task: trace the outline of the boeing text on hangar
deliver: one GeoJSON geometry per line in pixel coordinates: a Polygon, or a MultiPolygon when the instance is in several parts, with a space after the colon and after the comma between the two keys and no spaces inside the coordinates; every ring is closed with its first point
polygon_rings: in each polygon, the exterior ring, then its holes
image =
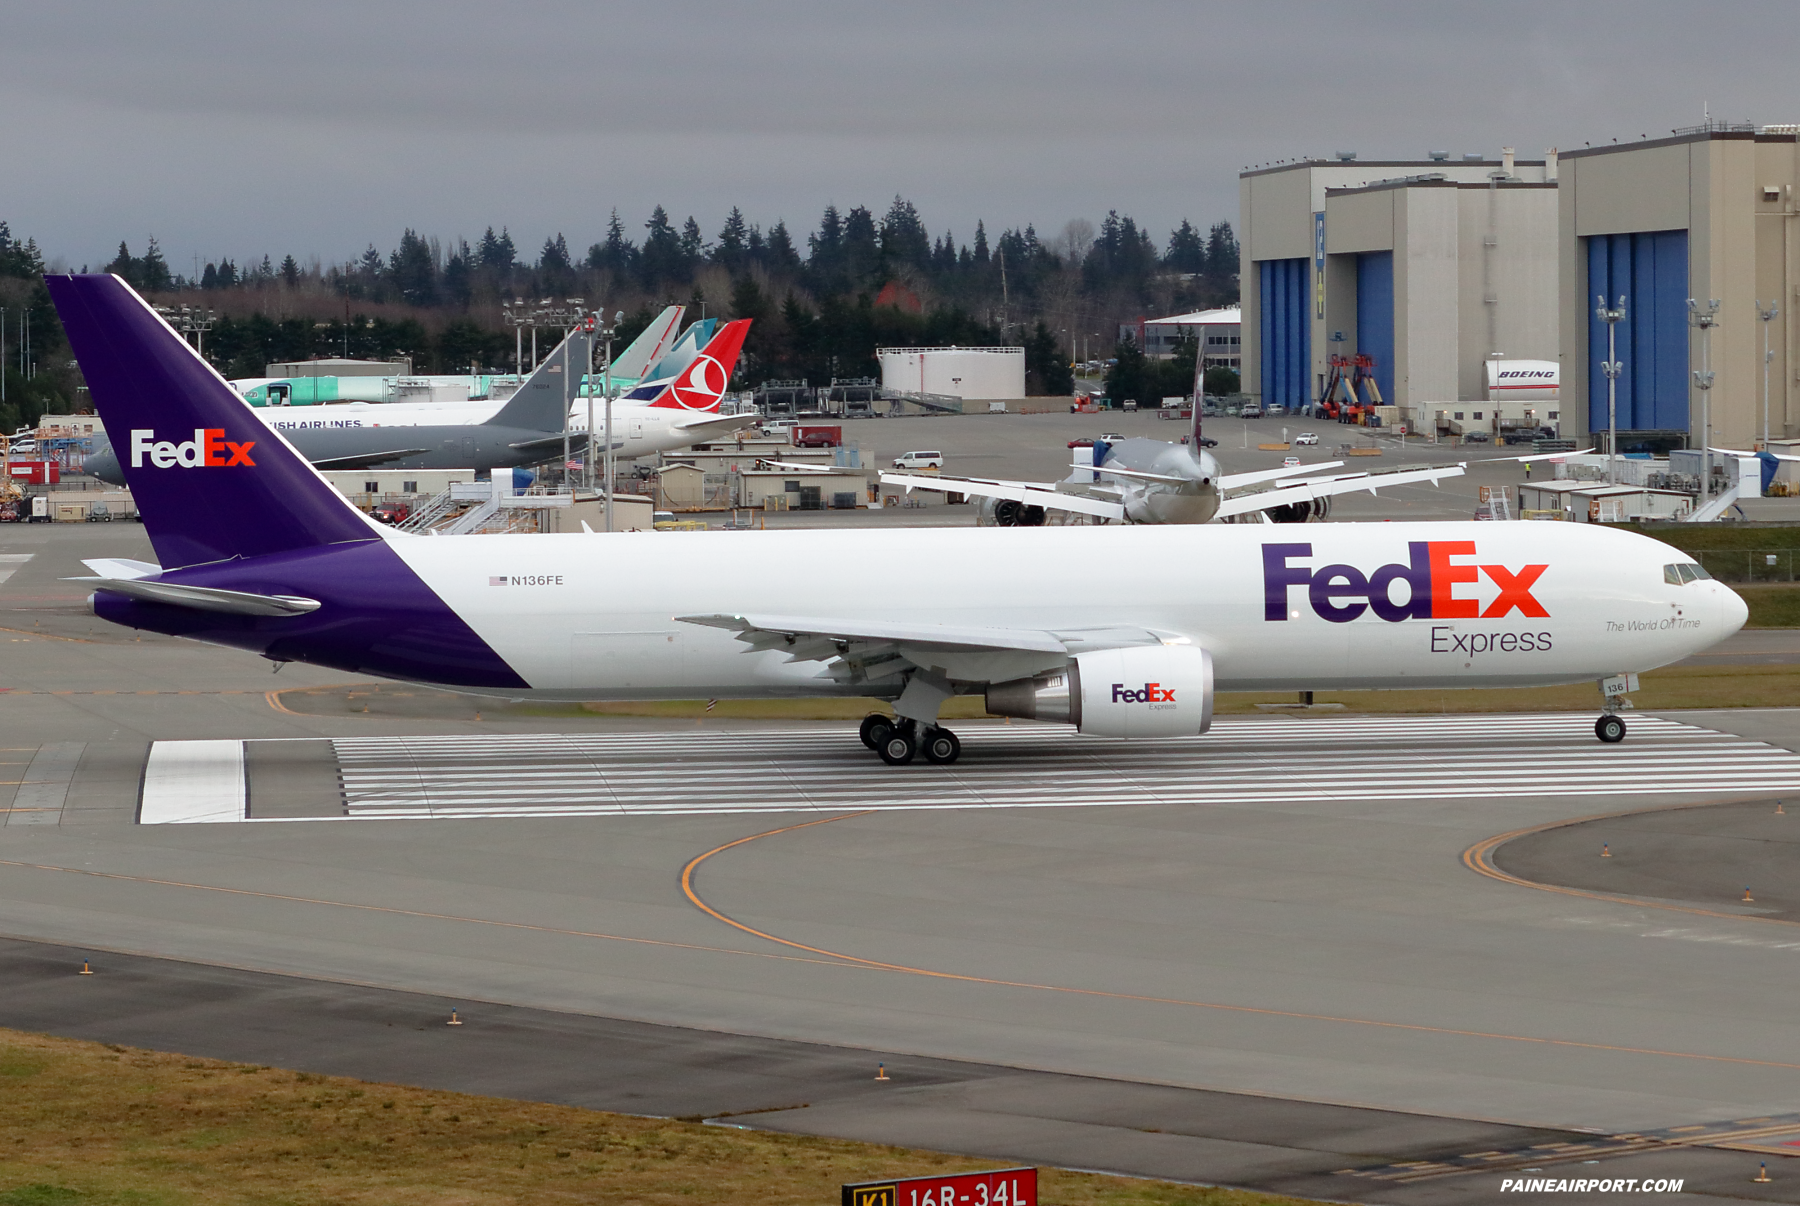
{"type": "Polygon", "coordinates": [[[1312,611],[1321,618],[1334,623],[1350,622],[1370,611],[1386,622],[1400,622],[1409,619],[1503,618],[1515,610],[1527,618],[1548,618],[1549,613],[1531,592],[1549,565],[1525,565],[1515,572],[1502,565],[1484,565],[1463,561],[1477,557],[1476,541],[1408,541],[1408,562],[1386,564],[1369,573],[1348,564],[1333,564],[1315,568],[1293,562],[1313,556],[1311,543],[1280,543],[1262,545],[1266,621],[1288,621],[1289,588],[1305,586],[1312,611]],[[1484,609],[1478,599],[1458,596],[1457,588],[1477,585],[1485,574],[1499,592],[1484,609]],[[1394,601],[1393,585],[1404,580],[1408,588],[1405,601],[1394,601]]]}

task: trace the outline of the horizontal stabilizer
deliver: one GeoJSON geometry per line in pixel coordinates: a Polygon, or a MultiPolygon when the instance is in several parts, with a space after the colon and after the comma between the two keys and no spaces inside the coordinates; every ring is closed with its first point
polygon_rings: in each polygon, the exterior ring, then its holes
{"type": "Polygon", "coordinates": [[[157,576],[163,572],[161,566],[151,563],[122,558],[83,559],[82,564],[99,577],[125,580],[157,576]]]}
{"type": "Polygon", "coordinates": [[[88,584],[97,589],[149,602],[210,612],[267,616],[295,616],[317,611],[321,605],[317,600],[296,596],[268,595],[155,581],[144,578],[78,577],[64,580],[88,584]]]}

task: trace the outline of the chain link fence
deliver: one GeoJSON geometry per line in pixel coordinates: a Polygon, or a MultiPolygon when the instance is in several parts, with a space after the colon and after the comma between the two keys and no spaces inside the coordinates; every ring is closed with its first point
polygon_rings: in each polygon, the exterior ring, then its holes
{"type": "Polygon", "coordinates": [[[1761,550],[1706,550],[1693,553],[1697,561],[1716,579],[1727,582],[1752,583],[1790,583],[1796,581],[1796,550],[1761,550]]]}

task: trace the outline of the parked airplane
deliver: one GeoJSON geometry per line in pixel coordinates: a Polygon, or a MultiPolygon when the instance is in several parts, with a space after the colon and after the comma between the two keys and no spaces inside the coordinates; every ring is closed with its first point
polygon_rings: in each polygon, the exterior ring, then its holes
{"type": "MultiPolygon", "coordinates": [[[[577,378],[591,355],[591,332],[576,331],[545,358],[525,384],[492,415],[485,404],[353,405],[302,411],[261,410],[254,413],[319,469],[406,468],[470,468],[481,470],[538,464],[562,456],[564,407],[574,401],[563,387],[565,368],[577,378]]],[[[731,430],[744,420],[716,413],[750,322],[740,319],[721,330],[679,379],[658,383],[643,399],[629,403],[615,402],[614,451],[622,460],[684,446],[731,430]]],[[[125,484],[127,477],[114,447],[105,447],[87,457],[86,470],[106,482],[125,484]]],[[[585,403],[574,406],[572,450],[585,448],[585,403]]],[[[126,455],[138,457],[135,446],[126,455]]]]}
{"type": "Polygon", "coordinates": [[[1131,738],[1195,736],[1210,728],[1215,691],[1535,686],[1597,679],[1607,702],[1595,730],[1608,743],[1626,734],[1617,708],[1633,674],[1684,659],[1739,629],[1748,615],[1743,601],[1672,547],[1636,534],[1580,523],[1340,523],[1275,534],[1257,526],[799,531],[410,537],[382,527],[350,506],[117,276],[51,276],[46,282],[104,422],[138,450],[125,472],[160,563],[91,561],[94,613],[112,622],[343,670],[503,696],[579,700],[847,696],[891,699],[898,718],[869,717],[861,737],[889,763],[954,761],[961,744],[936,718],[952,695],[981,695],[992,713],[1073,724],[1082,733],[1131,738]]]}
{"type": "Polygon", "coordinates": [[[882,472],[881,483],[981,497],[981,517],[1000,526],[1042,526],[1051,510],[1140,524],[1196,524],[1258,514],[1273,522],[1297,522],[1326,515],[1331,496],[1420,482],[1436,483],[1465,473],[1463,464],[1386,472],[1338,474],[1323,478],[1306,476],[1343,465],[1342,461],[1229,475],[1222,473],[1214,455],[1206,450],[1197,414],[1190,443],[1178,443],[1142,438],[1094,442],[1089,463],[1076,463],[1070,476],[1060,482],[1044,483],[882,472]],[[1252,486],[1273,486],[1259,491],[1236,493],[1252,486]]]}
{"type": "MultiPolygon", "coordinates": [[[[392,376],[347,377],[342,375],[311,377],[271,377],[232,379],[229,384],[254,407],[307,406],[359,402],[393,404],[400,378],[392,376]]],[[[648,376],[647,369],[671,351],[685,306],[670,305],[614,359],[611,373],[613,389],[629,388],[648,376]]],[[[405,378],[409,383],[465,388],[468,398],[483,402],[484,415],[443,421],[483,422],[499,409],[501,399],[491,399],[495,384],[519,381],[513,376],[438,374],[405,378]]],[[[590,388],[600,389],[600,377],[593,378],[590,388]]]]}

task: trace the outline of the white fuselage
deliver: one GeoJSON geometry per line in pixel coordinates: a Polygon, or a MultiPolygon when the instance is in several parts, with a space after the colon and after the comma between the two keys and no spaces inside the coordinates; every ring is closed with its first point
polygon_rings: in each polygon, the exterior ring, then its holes
{"type": "MultiPolygon", "coordinates": [[[[1134,629],[1190,640],[1211,652],[1220,691],[1530,686],[1598,679],[1668,665],[1710,646],[1743,625],[1745,604],[1718,582],[1665,583],[1663,566],[1691,559],[1643,536],[1584,525],[1540,523],[1389,523],[1154,527],[1077,527],[533,535],[395,539],[393,550],[540,694],[588,700],[869,694],[868,688],[843,685],[821,661],[789,662],[779,650],[751,652],[728,632],[679,621],[675,616],[744,613],[1052,632],[1134,629]],[[1366,579],[1381,576],[1390,615],[1423,590],[1438,612],[1394,619],[1377,616],[1366,579]],[[1516,604],[1498,614],[1506,581],[1516,604]],[[1271,585],[1268,546],[1276,546],[1277,578],[1271,585]],[[1435,557],[1443,572],[1417,581],[1435,557]]],[[[913,651],[907,654],[967,689],[1058,668],[1061,654],[913,651]]]]}
{"type": "MultiPolygon", "coordinates": [[[[438,403],[424,406],[348,404],[290,410],[265,409],[256,412],[261,420],[276,431],[409,427],[482,424],[493,418],[504,403],[438,403]]],[[[683,447],[725,433],[746,420],[724,419],[710,413],[613,401],[613,442],[616,456],[625,460],[683,447]]],[[[570,409],[570,430],[585,431],[587,399],[578,399],[570,409]]],[[[604,400],[594,399],[596,435],[604,433],[604,400]]]]}

